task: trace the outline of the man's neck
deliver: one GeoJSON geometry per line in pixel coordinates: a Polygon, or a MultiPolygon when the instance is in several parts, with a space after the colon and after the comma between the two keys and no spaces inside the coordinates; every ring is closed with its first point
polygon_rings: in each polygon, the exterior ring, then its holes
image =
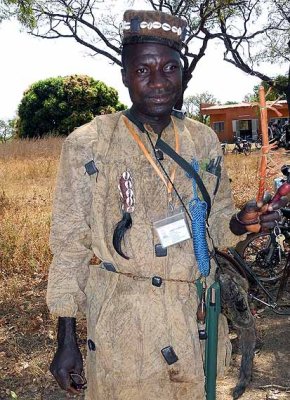
{"type": "Polygon", "coordinates": [[[130,114],[144,125],[150,125],[150,126],[156,134],[160,135],[164,129],[168,126],[171,120],[171,116],[169,115],[158,117],[148,116],[141,113],[132,106],[129,111],[130,111],[130,114]]]}

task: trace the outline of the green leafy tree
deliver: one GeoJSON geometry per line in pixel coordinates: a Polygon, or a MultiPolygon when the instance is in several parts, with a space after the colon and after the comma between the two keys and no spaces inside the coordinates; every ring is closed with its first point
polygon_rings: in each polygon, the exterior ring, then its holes
{"type": "Polygon", "coordinates": [[[0,22],[6,19],[11,19],[9,18],[16,17],[20,23],[29,28],[32,29],[36,26],[36,21],[34,17],[33,8],[33,0],[0,0],[0,22]]]}
{"type": "Polygon", "coordinates": [[[259,89],[260,85],[261,85],[265,88],[265,92],[267,96],[266,100],[273,101],[277,100],[278,99],[282,100],[286,100],[286,93],[279,90],[278,90],[276,86],[278,85],[283,87],[287,86],[288,82],[288,77],[286,76],[280,75],[273,79],[273,85],[271,85],[267,82],[262,81],[261,84],[259,84],[254,86],[253,89],[253,93],[250,93],[246,95],[244,100],[248,102],[258,102],[259,100],[259,89]]]}
{"type": "Polygon", "coordinates": [[[1,142],[5,142],[12,136],[14,132],[14,129],[15,121],[13,120],[4,121],[6,120],[0,120],[0,140],[1,142]]]}
{"type": "Polygon", "coordinates": [[[198,94],[189,96],[184,99],[183,105],[189,117],[197,120],[203,123],[208,124],[209,120],[208,116],[204,115],[201,113],[201,109],[202,105],[210,105],[217,104],[218,102],[216,98],[211,93],[207,92],[203,92],[198,94]]]}
{"type": "Polygon", "coordinates": [[[73,75],[71,76],[51,78],[34,83],[24,94],[18,109],[17,135],[22,138],[26,138],[41,137],[49,134],[62,135],[66,135],[75,128],[89,121],[96,115],[122,110],[126,107],[118,101],[118,94],[116,90],[107,86],[102,82],[85,75],[73,75]]]}

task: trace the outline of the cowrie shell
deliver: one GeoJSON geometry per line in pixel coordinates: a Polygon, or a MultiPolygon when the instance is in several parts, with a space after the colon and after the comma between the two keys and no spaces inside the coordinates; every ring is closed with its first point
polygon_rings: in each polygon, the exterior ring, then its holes
{"type": "Polygon", "coordinates": [[[169,24],[165,23],[162,24],[162,29],[165,31],[170,31],[171,30],[171,26],[169,24]]]}
{"type": "Polygon", "coordinates": [[[123,179],[127,180],[130,179],[130,173],[127,171],[125,171],[122,175],[123,179]]]}
{"type": "Polygon", "coordinates": [[[132,182],[129,178],[129,180],[126,180],[125,183],[125,188],[127,189],[131,189],[132,187],[132,182]]]}
{"type": "Polygon", "coordinates": [[[126,200],[126,204],[129,206],[130,206],[134,205],[134,201],[132,197],[128,197],[126,200]]]}
{"type": "Polygon", "coordinates": [[[172,26],[171,30],[172,30],[173,33],[177,33],[178,29],[176,26],[172,26]]]}
{"type": "Polygon", "coordinates": [[[127,197],[131,197],[135,194],[133,194],[133,190],[131,189],[126,190],[126,193],[125,193],[127,197]]]}
{"type": "Polygon", "coordinates": [[[123,29],[125,30],[129,30],[131,27],[131,23],[129,22],[123,21],[123,29]]]}
{"type": "Polygon", "coordinates": [[[147,28],[147,24],[148,25],[146,21],[142,21],[140,24],[140,28],[144,29],[147,28]]]}
{"type": "Polygon", "coordinates": [[[160,29],[162,25],[160,22],[156,21],[155,20],[152,24],[152,28],[155,29],[160,29]]]}

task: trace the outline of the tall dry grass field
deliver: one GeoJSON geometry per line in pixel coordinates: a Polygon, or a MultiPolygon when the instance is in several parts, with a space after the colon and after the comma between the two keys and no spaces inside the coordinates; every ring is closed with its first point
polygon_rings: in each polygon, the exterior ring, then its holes
{"type": "Polygon", "coordinates": [[[57,138],[49,138],[35,141],[13,141],[0,145],[0,304],[0,374],[1,378],[0,393],[0,399],[6,400],[14,398],[27,400],[42,399],[41,388],[45,388],[50,379],[47,375],[47,354],[55,335],[49,331],[54,330],[45,305],[45,291],[47,276],[47,272],[51,259],[48,243],[52,198],[60,152],[63,139],[57,138]]]}
{"type": "MultiPolygon", "coordinates": [[[[260,151],[256,150],[251,153],[249,157],[242,154],[234,155],[230,153],[225,156],[225,163],[231,183],[232,192],[235,204],[237,208],[241,208],[245,202],[256,197],[259,185],[259,171],[261,155],[260,151]]],[[[282,165],[289,162],[286,158],[290,156],[286,154],[284,149],[280,149],[270,153],[268,157],[268,166],[267,177],[265,183],[265,190],[269,191],[273,194],[273,177],[282,176],[280,169],[282,165]]]]}
{"type": "Polygon", "coordinates": [[[0,216],[1,220],[0,231],[0,270],[3,278],[16,273],[28,275],[33,273],[46,271],[50,261],[50,255],[48,247],[48,237],[53,190],[61,146],[63,140],[58,138],[50,138],[36,141],[17,141],[9,142],[0,146],[0,216]]]}
{"type": "MultiPolygon", "coordinates": [[[[49,316],[45,303],[45,294],[48,268],[51,261],[51,256],[48,245],[52,198],[61,147],[63,140],[58,138],[50,138],[34,141],[13,141],[0,145],[0,309],[0,400],[6,400],[14,398],[25,400],[60,400],[65,398],[48,372],[48,367],[55,345],[55,321],[49,316]]],[[[257,190],[257,170],[259,162],[259,153],[254,153],[247,157],[240,155],[227,155],[225,161],[232,184],[234,198],[237,206],[241,206],[246,200],[254,198],[257,190]]]]}

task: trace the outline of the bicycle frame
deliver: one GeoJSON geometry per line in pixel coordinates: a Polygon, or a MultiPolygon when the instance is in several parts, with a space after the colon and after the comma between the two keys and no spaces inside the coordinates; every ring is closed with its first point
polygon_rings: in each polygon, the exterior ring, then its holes
{"type": "MultiPolygon", "coordinates": [[[[265,301],[259,298],[252,293],[249,293],[249,297],[257,301],[273,310],[276,313],[280,315],[290,315],[290,309],[290,304],[280,304],[277,302],[281,297],[286,287],[287,282],[290,276],[290,256],[288,253],[286,263],[283,275],[281,279],[277,294],[276,299],[274,297],[260,280],[257,276],[248,265],[247,263],[239,254],[234,248],[229,248],[228,251],[229,254],[232,258],[239,266],[238,272],[240,273],[240,268],[244,271],[250,284],[255,283],[263,293],[267,296],[268,302],[265,301]],[[282,311],[281,308],[289,308],[287,311],[282,311]]],[[[232,265],[237,269],[234,262],[232,265]]],[[[230,258],[226,257],[228,260],[230,258]]]]}

